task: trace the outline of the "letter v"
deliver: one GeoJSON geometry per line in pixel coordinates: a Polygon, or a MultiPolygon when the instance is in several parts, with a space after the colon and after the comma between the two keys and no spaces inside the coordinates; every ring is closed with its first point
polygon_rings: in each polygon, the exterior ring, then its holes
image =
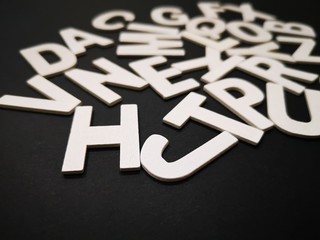
{"type": "Polygon", "coordinates": [[[27,81],[28,85],[37,91],[41,93],[49,99],[42,99],[29,97],[25,97],[10,95],[5,95],[0,98],[0,107],[3,108],[15,109],[27,111],[31,111],[48,113],[66,115],[72,114],[76,106],[80,105],[81,101],[57,86],[46,79],[40,75],[36,75],[27,81]]]}

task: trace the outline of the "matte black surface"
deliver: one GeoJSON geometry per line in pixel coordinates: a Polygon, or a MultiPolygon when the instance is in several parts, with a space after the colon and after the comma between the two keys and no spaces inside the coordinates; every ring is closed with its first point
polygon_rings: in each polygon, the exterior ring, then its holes
{"type": "MultiPolygon", "coordinates": [[[[66,178],[60,173],[73,116],[62,116],[0,109],[0,239],[226,239],[318,239],[319,219],[319,139],[311,140],[291,137],[280,132],[275,128],[267,132],[257,147],[241,142],[233,149],[186,181],[173,184],[165,184],[155,180],[142,170],[138,173],[124,174],[119,172],[119,148],[92,150],[88,151],[85,174],[66,178]]],[[[180,5],[192,16],[201,15],[194,1],[138,1],[134,0],[100,1],[96,0],[84,1],[11,1],[1,0],[0,7],[1,48],[0,95],[11,94],[34,97],[42,97],[26,85],[26,81],[36,73],[19,54],[20,49],[48,42],[64,43],[57,31],[70,26],[112,38],[118,43],[118,33],[101,32],[92,28],[90,22],[95,15],[110,9],[127,9],[135,12],[137,22],[151,22],[150,9],[160,5],[180,5]]],[[[158,133],[169,139],[170,144],[164,155],[166,159],[175,160],[217,135],[218,132],[191,121],[179,131],[162,123],[162,119],[185,95],[165,102],[149,88],[140,92],[111,87],[124,98],[122,103],[137,103],[139,107],[140,137],[141,146],[150,134],[158,133]]],[[[266,1],[252,1],[255,8],[275,15],[282,20],[308,23],[320,34],[318,4],[314,1],[266,1]]],[[[83,105],[91,105],[95,108],[92,125],[119,124],[120,104],[110,109],[61,75],[49,79],[83,101],[83,105]]],[[[91,61],[99,57],[105,57],[124,67],[135,58],[118,58],[115,54],[115,47],[105,48],[93,47],[78,59],[78,68],[93,70],[91,61]]],[[[291,116],[299,120],[309,120],[304,97],[287,96],[291,116]]],[[[204,55],[204,49],[185,41],[186,59],[204,55]]],[[[208,96],[205,107],[237,119],[234,115],[208,96]]],[[[252,82],[265,91],[265,82],[235,71],[227,76],[242,77],[252,82]]],[[[320,66],[295,65],[299,69],[319,73],[320,66]]],[[[181,79],[193,77],[199,80],[204,71],[183,75],[181,79]]],[[[266,115],[266,102],[257,108],[266,115]]],[[[319,81],[309,87],[319,90],[319,81]]],[[[236,13],[229,17],[241,19],[236,13]]],[[[320,50],[317,46],[315,54],[320,55],[320,50]]],[[[196,91],[203,94],[202,90],[196,91]]]]}

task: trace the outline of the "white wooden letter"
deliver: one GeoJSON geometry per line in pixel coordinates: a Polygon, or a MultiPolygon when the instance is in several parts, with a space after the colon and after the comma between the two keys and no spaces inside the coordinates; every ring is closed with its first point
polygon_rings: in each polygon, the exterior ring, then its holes
{"type": "Polygon", "coordinates": [[[218,13],[224,12],[224,9],[220,6],[219,2],[199,2],[197,5],[200,10],[205,17],[212,18],[219,18],[218,13]]]}
{"type": "Polygon", "coordinates": [[[267,83],[267,98],[268,114],[270,118],[278,129],[290,135],[301,137],[320,137],[320,91],[307,89],[305,90],[305,94],[308,108],[311,120],[308,122],[303,122],[295,120],[289,117],[286,110],[285,93],[283,87],[279,85],[271,83],[267,83]]]}
{"type": "Polygon", "coordinates": [[[239,6],[233,4],[229,4],[223,5],[223,9],[231,11],[238,12],[242,14],[243,21],[247,22],[251,22],[255,20],[257,18],[265,20],[272,20],[276,18],[275,16],[258,11],[254,10],[251,4],[249,3],[243,3],[239,6]]]}
{"type": "Polygon", "coordinates": [[[39,75],[44,76],[53,76],[73,67],[77,63],[77,59],[75,55],[67,48],[59,44],[51,43],[44,44],[38,45],[32,47],[20,50],[20,54],[23,56],[39,75]],[[49,52],[56,55],[60,59],[58,62],[50,63],[40,54],[45,52],[49,52]]]}
{"type": "Polygon", "coordinates": [[[206,52],[204,57],[197,58],[184,61],[172,64],[172,67],[176,68],[183,72],[187,72],[196,70],[208,67],[210,71],[200,78],[206,83],[217,81],[219,79],[220,79],[235,68],[238,64],[244,60],[245,58],[238,56],[233,56],[225,60],[221,60],[221,53],[213,48],[206,47],[206,52]]]}
{"type": "Polygon", "coordinates": [[[136,32],[122,32],[119,37],[119,41],[122,43],[131,43],[129,44],[122,44],[117,47],[117,52],[116,52],[118,56],[152,56],[156,55],[169,56],[184,56],[186,52],[182,49],[183,43],[180,36],[178,28],[166,27],[150,24],[136,23],[132,23],[128,25],[127,29],[136,32]]]}
{"type": "Polygon", "coordinates": [[[218,41],[201,36],[198,35],[190,32],[188,31],[182,31],[181,34],[182,37],[194,43],[204,47],[209,47],[222,52],[239,44],[240,42],[237,40],[233,38],[226,38],[219,41],[218,41]]]}
{"type": "Polygon", "coordinates": [[[191,119],[214,129],[221,131],[227,131],[234,135],[240,139],[254,145],[258,144],[262,137],[264,133],[262,130],[255,128],[245,124],[204,108],[200,106],[206,99],[206,97],[197,93],[191,92],[174,108],[163,118],[163,122],[176,128],[181,128],[191,117],[191,119]]]}
{"type": "Polygon", "coordinates": [[[267,58],[259,57],[252,57],[242,62],[238,66],[238,68],[250,74],[266,81],[270,81],[279,84],[283,86],[289,91],[297,95],[301,94],[305,88],[303,85],[296,83],[285,77],[287,76],[303,82],[310,83],[314,82],[318,77],[318,75],[286,67],[279,61],[267,58]]]}
{"type": "Polygon", "coordinates": [[[141,163],[144,169],[153,177],[161,181],[170,182],[179,181],[189,177],[230,149],[238,142],[238,139],[227,132],[223,132],[213,138],[201,146],[174,162],[167,162],[162,156],[162,154],[169,143],[167,139],[160,135],[151,135],[145,142],[141,151],[141,163]]]}
{"type": "Polygon", "coordinates": [[[314,31],[310,26],[300,23],[290,22],[291,23],[286,23],[279,21],[267,21],[264,23],[264,27],[267,31],[274,32],[278,33],[295,35],[307,37],[316,37],[316,35],[314,31]]]}
{"type": "Polygon", "coordinates": [[[108,85],[118,86],[131,89],[140,90],[146,87],[148,83],[139,77],[134,74],[104,58],[100,58],[93,61],[93,65],[107,74],[102,74],[84,70],[80,69],[74,69],[70,70],[65,73],[66,77],[81,87],[85,90],[92,94],[100,100],[110,106],[111,106],[122,100],[121,96],[109,89],[103,84],[110,84],[108,85]]]}
{"type": "Polygon", "coordinates": [[[274,59],[291,63],[295,62],[294,58],[292,57],[288,54],[278,52],[274,52],[274,50],[278,50],[280,48],[278,44],[272,41],[270,42],[264,43],[253,46],[252,47],[234,48],[227,50],[226,53],[230,56],[234,55],[243,56],[252,56],[252,55],[256,56],[260,56],[274,59]]]}
{"type": "Polygon", "coordinates": [[[82,173],[84,170],[85,159],[87,147],[109,147],[120,146],[120,170],[136,170],[140,168],[140,155],[138,121],[138,112],[137,105],[121,105],[121,121],[120,125],[104,126],[90,126],[92,111],[92,106],[77,107],[75,112],[67,147],[61,173],[68,174],[73,174],[82,173]]]}
{"type": "Polygon", "coordinates": [[[27,81],[27,84],[35,90],[41,93],[50,99],[42,99],[29,97],[25,97],[9,95],[5,95],[0,98],[0,107],[5,108],[39,112],[56,114],[67,115],[72,114],[74,109],[81,103],[81,101],[41,76],[37,75],[27,81]]]}
{"type": "Polygon", "coordinates": [[[179,7],[171,6],[168,6],[164,7],[158,7],[152,10],[151,13],[151,17],[154,22],[161,25],[168,26],[184,26],[189,20],[189,19],[188,15],[184,13],[182,9],[179,7]],[[165,14],[170,14],[170,17],[168,18],[165,17],[165,14]]]}
{"type": "Polygon", "coordinates": [[[201,85],[197,81],[193,79],[189,79],[183,80],[177,83],[172,84],[168,79],[174,77],[181,75],[181,71],[174,68],[170,68],[160,71],[155,70],[153,66],[154,66],[168,62],[166,58],[161,56],[156,57],[152,57],[132,62],[129,65],[136,73],[146,80],[150,84],[151,88],[155,90],[163,99],[169,99],[182,94],[190,91],[199,87],[201,85]]]}
{"type": "Polygon", "coordinates": [[[264,95],[262,91],[254,85],[247,81],[241,79],[235,78],[229,78],[213,83],[204,86],[204,90],[212,97],[218,101],[235,114],[243,120],[249,124],[262,130],[266,130],[271,128],[274,124],[267,118],[253,108],[255,106],[259,105],[264,99],[264,95]],[[243,96],[239,98],[236,98],[229,93],[228,94],[228,90],[234,90],[240,92],[243,96]]]}
{"type": "Polygon", "coordinates": [[[312,56],[311,54],[316,44],[316,43],[313,39],[303,38],[291,37],[279,36],[278,38],[277,36],[277,41],[286,43],[295,44],[300,44],[298,48],[292,55],[293,58],[299,63],[318,64],[320,64],[320,56],[312,56]]]}
{"type": "Polygon", "coordinates": [[[225,31],[226,27],[226,26],[225,22],[219,19],[215,19],[204,17],[195,17],[188,22],[186,26],[186,30],[189,32],[193,33],[200,36],[209,37],[213,39],[220,39],[220,34],[221,34],[225,31]],[[212,26],[210,27],[206,26],[202,26],[205,24],[208,25],[212,26]]]}
{"type": "Polygon", "coordinates": [[[86,48],[95,45],[97,45],[105,47],[111,45],[113,42],[113,40],[103,37],[90,33],[74,28],[67,28],[60,31],[60,34],[66,44],[72,52],[76,55],[84,54],[86,52],[86,48]],[[82,40],[78,40],[79,37],[82,40]]]}
{"type": "Polygon", "coordinates": [[[272,35],[267,31],[255,24],[251,23],[244,22],[238,21],[234,21],[227,24],[227,29],[230,34],[239,39],[245,42],[252,43],[260,43],[269,41],[272,39],[272,35]],[[246,33],[248,32],[241,29],[247,29],[250,33],[251,34],[246,33]]]}
{"type": "Polygon", "coordinates": [[[109,11],[102,13],[95,17],[92,21],[92,26],[97,29],[107,31],[113,31],[121,29],[125,27],[124,23],[119,22],[113,23],[106,23],[110,20],[114,18],[121,17],[126,21],[129,22],[134,21],[135,17],[135,16],[132,12],[125,10],[112,10],[114,11],[109,11]]]}

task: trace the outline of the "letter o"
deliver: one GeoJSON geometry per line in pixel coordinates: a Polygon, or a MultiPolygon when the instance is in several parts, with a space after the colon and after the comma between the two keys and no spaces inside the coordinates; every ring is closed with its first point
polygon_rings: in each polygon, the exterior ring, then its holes
{"type": "Polygon", "coordinates": [[[251,23],[243,22],[239,21],[235,21],[227,24],[227,29],[230,34],[239,39],[245,42],[252,43],[261,43],[270,41],[272,38],[272,34],[265,30],[261,27],[255,24],[251,23]],[[253,34],[248,33],[248,32],[252,32],[253,34]],[[243,29],[247,30],[248,31],[244,31],[243,29]]]}

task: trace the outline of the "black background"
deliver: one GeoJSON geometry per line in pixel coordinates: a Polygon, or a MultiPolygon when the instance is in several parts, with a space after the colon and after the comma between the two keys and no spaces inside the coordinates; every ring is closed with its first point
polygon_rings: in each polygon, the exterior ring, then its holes
{"type": "MultiPolygon", "coordinates": [[[[65,177],[60,173],[73,117],[0,109],[0,239],[217,239],[317,239],[319,224],[319,141],[292,137],[284,134],[275,128],[267,132],[258,146],[252,146],[241,141],[237,146],[187,180],[179,183],[166,184],[153,179],[144,171],[124,174],[119,172],[119,148],[93,149],[88,151],[84,175],[65,177]]],[[[95,30],[91,25],[92,18],[101,12],[112,9],[126,9],[134,12],[138,22],[151,22],[150,11],[153,7],[170,4],[183,7],[190,16],[201,15],[196,6],[197,1],[142,1],[130,0],[104,1],[92,0],[88,1],[66,0],[44,1],[11,1],[1,0],[0,7],[1,50],[0,95],[9,94],[34,97],[43,97],[26,85],[26,81],[36,73],[19,54],[20,49],[48,42],[63,43],[57,31],[70,26],[114,39],[117,45],[119,32],[112,33],[95,30]]],[[[122,103],[137,103],[139,108],[140,140],[141,147],[150,134],[157,133],[169,138],[170,144],[164,154],[164,158],[174,161],[218,134],[218,132],[191,121],[179,131],[162,123],[162,119],[185,95],[164,102],[150,87],[140,92],[110,87],[124,97],[122,103]]],[[[275,15],[283,21],[303,22],[312,26],[319,33],[319,13],[316,1],[266,1],[252,1],[255,8],[275,15]]],[[[120,103],[111,109],[69,81],[62,75],[48,79],[83,101],[83,105],[92,105],[94,109],[92,125],[107,125],[120,124],[120,103]]],[[[90,62],[99,57],[105,57],[124,67],[135,58],[120,58],[115,55],[116,46],[104,49],[97,47],[90,48],[85,55],[78,58],[78,68],[94,70],[90,62]]],[[[288,94],[289,113],[294,119],[307,121],[309,119],[304,96],[297,97],[288,94]]],[[[208,97],[204,107],[236,119],[234,115],[218,103],[208,97]]],[[[186,56],[180,60],[204,55],[204,49],[185,41],[186,56]]],[[[265,82],[235,70],[227,77],[243,77],[265,91],[265,82]]],[[[319,66],[296,65],[297,69],[319,73],[319,66]]],[[[204,71],[183,75],[179,80],[191,77],[200,79],[204,71]]],[[[256,109],[266,115],[266,102],[256,109]]],[[[308,87],[319,90],[319,81],[308,87]]],[[[229,14],[232,19],[241,19],[241,15],[229,14]]],[[[196,92],[205,94],[202,88],[196,92]]],[[[170,59],[170,63],[180,59],[170,59]]],[[[320,53],[317,47],[315,54],[320,53]]]]}

